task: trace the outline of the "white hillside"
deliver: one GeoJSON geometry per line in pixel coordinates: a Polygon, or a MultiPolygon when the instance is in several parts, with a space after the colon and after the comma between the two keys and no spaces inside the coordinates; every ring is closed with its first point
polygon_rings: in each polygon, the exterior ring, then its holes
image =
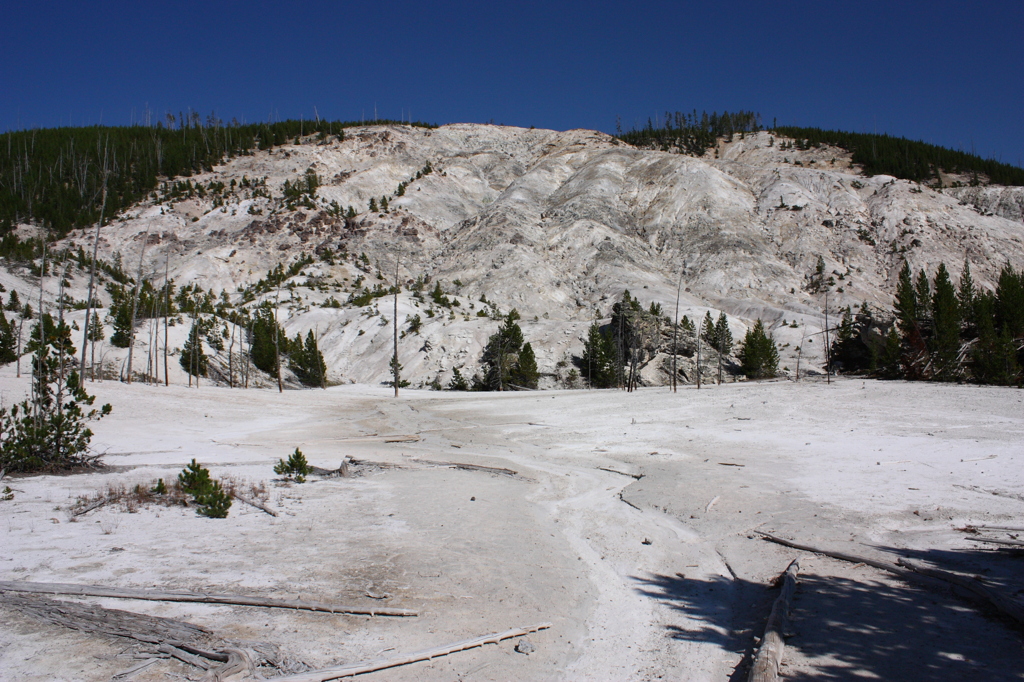
{"type": "MultiPolygon", "coordinates": [[[[191,283],[240,303],[240,290],[305,254],[346,253],[347,257],[308,266],[281,291],[262,294],[279,300],[279,314],[289,335],[317,331],[332,381],[377,383],[387,379],[391,337],[391,300],[378,298],[364,308],[346,304],[358,278],[361,286],[390,285],[396,255],[401,255],[399,318],[404,331],[412,315],[420,315],[422,329],[401,340],[400,358],[413,385],[448,379],[454,366],[471,375],[496,321],[479,316],[481,295],[503,312],[515,307],[522,313],[525,337],[536,347],[541,372],[553,373],[558,362],[579,354],[586,329],[627,288],[646,305],[657,301],[671,314],[680,277],[684,288],[680,311],[693,319],[708,310],[727,312],[737,337],[754,320],[761,317],[784,346],[780,365],[795,368],[794,347],[822,327],[823,294],[809,292],[809,278],[820,255],[834,281],[828,302],[832,310],[864,302],[887,309],[902,259],[931,271],[943,260],[955,277],[966,257],[980,286],[990,286],[1003,262],[1024,267],[1024,227],[1019,190],[993,187],[938,191],[908,181],[860,175],[840,149],[786,150],[768,133],[750,134],[700,158],[632,148],[605,134],[582,130],[562,132],[459,123],[432,130],[399,126],[351,128],[342,143],[319,144],[313,139],[234,159],[208,173],[187,179],[194,185],[225,184],[224,192],[143,202],[101,230],[100,257],[111,261],[117,253],[133,277],[141,259],[144,276],[162,284],[165,267],[179,286],[191,283]],[[321,178],[313,203],[288,207],[283,199],[285,182],[300,182],[308,170],[321,178]],[[408,286],[426,276],[437,283],[460,305],[450,310],[413,297],[408,286]],[[389,211],[368,211],[369,202],[388,198],[389,211]],[[334,298],[342,307],[320,307],[334,298]],[[265,188],[244,185],[265,180],[265,188]]],[[[3,285],[28,295],[38,284],[23,273],[0,273],[3,285]]],[[[71,270],[69,295],[84,300],[87,277],[71,270]]],[[[804,346],[803,363],[821,363],[819,341],[804,346]]],[[[91,250],[92,232],[79,231],[66,244],[91,250]]],[[[652,366],[644,381],[658,383],[660,373],[652,366]]],[[[106,358],[115,367],[123,355],[111,350],[106,358]]],[[[47,282],[48,298],[56,297],[56,282],[47,282]]]]}

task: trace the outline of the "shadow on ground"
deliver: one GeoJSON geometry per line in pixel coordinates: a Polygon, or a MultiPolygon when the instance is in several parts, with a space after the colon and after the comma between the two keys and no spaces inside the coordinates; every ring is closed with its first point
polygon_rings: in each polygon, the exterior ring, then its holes
{"type": "MultiPolygon", "coordinates": [[[[949,590],[910,585],[879,570],[813,555],[801,562],[801,572],[792,610],[792,636],[788,638],[783,671],[787,680],[861,680],[868,679],[949,682],[969,680],[1024,680],[1024,631],[1012,621],[949,590]]],[[[636,578],[638,591],[685,614],[693,623],[692,628],[670,627],[670,636],[679,640],[709,642],[737,655],[747,654],[729,678],[735,682],[746,678],[754,636],[761,635],[777,591],[755,582],[716,576],[708,579],[692,579],[678,574],[636,578]]],[[[1024,557],[1000,556],[988,551],[912,551],[877,547],[893,559],[901,555],[935,567],[990,576],[992,584],[1009,596],[1020,590],[1024,557]]],[[[808,555],[793,551],[791,557],[808,555]]]]}

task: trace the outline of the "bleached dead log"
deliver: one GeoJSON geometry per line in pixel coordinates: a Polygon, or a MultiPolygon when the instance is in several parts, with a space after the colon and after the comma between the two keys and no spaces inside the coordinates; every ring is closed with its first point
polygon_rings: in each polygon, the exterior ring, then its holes
{"type": "Polygon", "coordinates": [[[211,666],[202,658],[170,644],[165,643],[158,646],[158,651],[166,654],[186,663],[207,671],[211,666]]]}
{"type": "Polygon", "coordinates": [[[998,531],[1024,532],[1024,527],[995,526],[989,525],[981,525],[979,526],[972,526],[975,530],[982,531],[987,531],[991,530],[998,531]]]}
{"type": "Polygon", "coordinates": [[[515,628],[502,632],[479,637],[396,657],[335,667],[272,679],[276,682],[326,682],[337,679],[424,661],[511,638],[521,636],[552,627],[549,622],[524,628],[515,628]]]}
{"type": "Polygon", "coordinates": [[[139,672],[164,659],[164,656],[150,656],[145,660],[127,669],[113,675],[111,679],[118,680],[127,679],[139,672]]]}
{"type": "Polygon", "coordinates": [[[128,638],[152,644],[160,644],[165,642],[182,643],[194,641],[210,633],[206,629],[190,623],[159,617],[106,608],[95,605],[53,600],[47,597],[10,594],[0,594],[0,603],[54,624],[81,631],[128,638]]]}
{"type": "Polygon", "coordinates": [[[721,497],[716,495],[706,506],[705,511],[705,513],[709,512],[712,507],[718,502],[720,498],[721,497]]]}
{"type": "Polygon", "coordinates": [[[517,478],[520,477],[517,471],[505,468],[487,466],[445,461],[438,461],[418,459],[414,459],[415,462],[427,465],[473,471],[478,471],[517,478]]]}
{"type": "Polygon", "coordinates": [[[1006,540],[990,538],[970,537],[964,538],[975,542],[979,542],[1016,547],[1024,547],[1024,541],[1006,540]]]}
{"type": "Polygon", "coordinates": [[[212,594],[183,591],[168,592],[133,588],[112,588],[100,586],[56,583],[42,583],[11,581],[0,581],[0,591],[7,591],[49,594],[58,594],[158,601],[206,603],[315,611],[320,612],[353,614],[357,615],[409,617],[419,615],[415,610],[392,608],[374,608],[341,606],[301,600],[282,600],[247,596],[243,595],[212,594]]]}
{"type": "Polygon", "coordinates": [[[798,560],[794,559],[781,576],[782,590],[773,605],[760,646],[755,656],[748,678],[749,682],[773,682],[778,679],[785,643],[784,638],[785,632],[788,628],[788,618],[790,603],[795,592],[799,565],[798,560]]]}
{"type": "Polygon", "coordinates": [[[630,477],[637,480],[644,478],[644,474],[635,474],[622,471],[607,467],[597,467],[598,470],[609,472],[624,476],[630,477]]]}
{"type": "Polygon", "coordinates": [[[860,563],[887,571],[899,576],[913,580],[917,575],[913,572],[895,565],[860,556],[826,550],[812,546],[799,544],[761,531],[756,531],[762,538],[781,545],[826,556],[856,564],[860,563]]]}
{"type": "Polygon", "coordinates": [[[925,567],[901,557],[898,561],[900,565],[917,573],[945,581],[969,591],[990,604],[995,608],[1020,623],[1024,625],[1024,606],[1008,595],[1003,594],[987,585],[980,576],[965,576],[947,571],[925,567]]]}
{"type": "Polygon", "coordinates": [[[247,652],[241,649],[235,648],[225,648],[222,653],[227,654],[228,659],[223,665],[213,669],[210,669],[202,679],[202,682],[221,682],[234,675],[243,672],[250,676],[254,671],[255,667],[251,658],[247,652]]]}
{"type": "Polygon", "coordinates": [[[232,492],[232,496],[241,501],[274,517],[278,517],[278,513],[256,500],[254,500],[236,492],[232,492]]]}

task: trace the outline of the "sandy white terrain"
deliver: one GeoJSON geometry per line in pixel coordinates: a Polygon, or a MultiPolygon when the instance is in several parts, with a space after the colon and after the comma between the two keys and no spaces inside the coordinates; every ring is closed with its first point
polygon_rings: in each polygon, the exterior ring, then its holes
{"type": "MultiPolygon", "coordinates": [[[[1014,597],[1022,576],[1020,558],[986,548],[955,529],[971,524],[1021,525],[1024,488],[1024,393],[1013,389],[840,380],[832,384],[784,382],[666,390],[466,394],[406,391],[396,400],[386,390],[361,386],[302,391],[167,388],[106,382],[89,385],[115,412],[95,426],[94,444],[108,467],[95,473],[7,478],[15,499],[0,502],[0,579],[190,589],[418,609],[417,618],[387,619],[239,607],[88,599],[111,607],[171,617],[206,626],[224,643],[271,642],[311,668],[393,655],[513,627],[551,621],[553,628],[529,636],[537,651],[527,655],[514,652],[515,640],[367,676],[379,680],[739,680],[777,592],[767,588],[793,557],[804,556],[784,666],[787,679],[995,680],[1024,678],[1020,635],[1004,620],[950,593],[909,586],[881,572],[769,544],[753,534],[757,529],[811,544],[885,560],[907,556],[951,570],[979,573],[1014,597]],[[205,519],[184,508],[97,509],[71,522],[71,503],[108,486],[173,478],[193,456],[219,476],[269,482],[276,518],[236,502],[226,520],[205,519]],[[272,473],[272,464],[299,446],[314,465],[334,469],[345,456],[403,466],[359,476],[287,484],[272,473]],[[418,460],[470,463],[516,470],[518,478],[428,465],[418,460]],[[419,441],[386,443],[383,435],[418,435],[419,441]]],[[[77,633],[2,608],[0,678],[15,680],[105,680],[132,665],[133,642],[77,633]]],[[[132,680],[199,679],[199,670],[164,660],[135,675],[132,680]]],[[[0,385],[6,405],[23,394],[28,382],[5,374],[0,385]]]]}

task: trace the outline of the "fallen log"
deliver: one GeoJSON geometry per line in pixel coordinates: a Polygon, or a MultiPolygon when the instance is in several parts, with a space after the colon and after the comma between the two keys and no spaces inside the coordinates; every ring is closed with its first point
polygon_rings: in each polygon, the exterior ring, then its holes
{"type": "Polygon", "coordinates": [[[422,464],[471,471],[478,471],[517,478],[521,478],[517,471],[505,468],[484,466],[458,462],[426,460],[413,458],[413,461],[422,464]]]}
{"type": "Polygon", "coordinates": [[[202,682],[222,682],[233,675],[244,672],[248,675],[254,674],[255,668],[254,663],[247,652],[241,649],[235,648],[225,648],[222,653],[227,654],[228,660],[221,666],[207,671],[206,675],[202,678],[202,682]]]}
{"type": "Polygon", "coordinates": [[[524,628],[515,628],[502,632],[479,637],[396,657],[329,668],[281,677],[273,678],[274,682],[327,682],[332,680],[424,661],[511,638],[521,636],[551,627],[550,622],[524,628]]]}
{"type": "Polygon", "coordinates": [[[183,662],[200,668],[207,671],[211,666],[203,658],[168,643],[163,643],[158,647],[158,651],[173,657],[183,662]]]}
{"type": "Polygon", "coordinates": [[[930,568],[914,563],[907,559],[901,557],[897,562],[902,566],[920,574],[939,579],[965,589],[982,599],[1001,612],[1015,620],[1019,623],[1024,624],[1024,606],[1008,595],[1001,593],[985,584],[981,576],[973,576],[969,577],[943,570],[930,568]]]}
{"type": "Polygon", "coordinates": [[[1024,527],[997,526],[987,525],[979,525],[977,526],[970,526],[968,527],[979,531],[988,530],[1002,531],[1019,532],[1024,532],[1024,527]]]}
{"type": "Polygon", "coordinates": [[[278,516],[277,512],[264,505],[264,504],[256,500],[251,499],[237,492],[232,492],[232,496],[241,501],[255,508],[263,511],[274,517],[278,516]]]}
{"type": "Polygon", "coordinates": [[[763,538],[781,545],[830,557],[855,564],[860,563],[887,571],[899,576],[913,580],[916,576],[915,572],[894,565],[860,556],[826,550],[808,545],[804,545],[783,539],[765,532],[754,531],[763,538]]]}
{"type": "Polygon", "coordinates": [[[105,505],[114,500],[113,497],[105,496],[80,509],[71,511],[72,516],[76,517],[80,516],[105,505]]]}
{"type": "Polygon", "coordinates": [[[782,591],[774,603],[767,622],[764,635],[751,667],[748,678],[749,682],[775,682],[778,678],[785,644],[784,637],[789,623],[788,618],[790,603],[795,592],[799,565],[798,559],[794,559],[780,577],[782,581],[782,591]]]}
{"type": "Polygon", "coordinates": [[[597,467],[598,470],[604,471],[624,476],[633,478],[637,480],[644,478],[644,474],[635,474],[622,471],[618,470],[608,467],[597,467]]]}
{"type": "Polygon", "coordinates": [[[720,496],[716,495],[706,506],[705,509],[705,513],[708,513],[713,506],[719,501],[720,497],[720,496]]]}
{"type": "Polygon", "coordinates": [[[111,588],[100,586],[54,583],[42,583],[11,581],[0,581],[0,591],[5,591],[102,597],[159,601],[203,603],[291,609],[343,614],[407,617],[418,616],[417,612],[409,609],[341,606],[300,600],[281,600],[240,595],[212,594],[183,591],[168,592],[133,588],[111,588]]]}
{"type": "Polygon", "coordinates": [[[1024,541],[1011,540],[1007,540],[988,538],[972,537],[968,536],[964,538],[974,542],[978,542],[1017,547],[1024,547],[1024,541]]]}

